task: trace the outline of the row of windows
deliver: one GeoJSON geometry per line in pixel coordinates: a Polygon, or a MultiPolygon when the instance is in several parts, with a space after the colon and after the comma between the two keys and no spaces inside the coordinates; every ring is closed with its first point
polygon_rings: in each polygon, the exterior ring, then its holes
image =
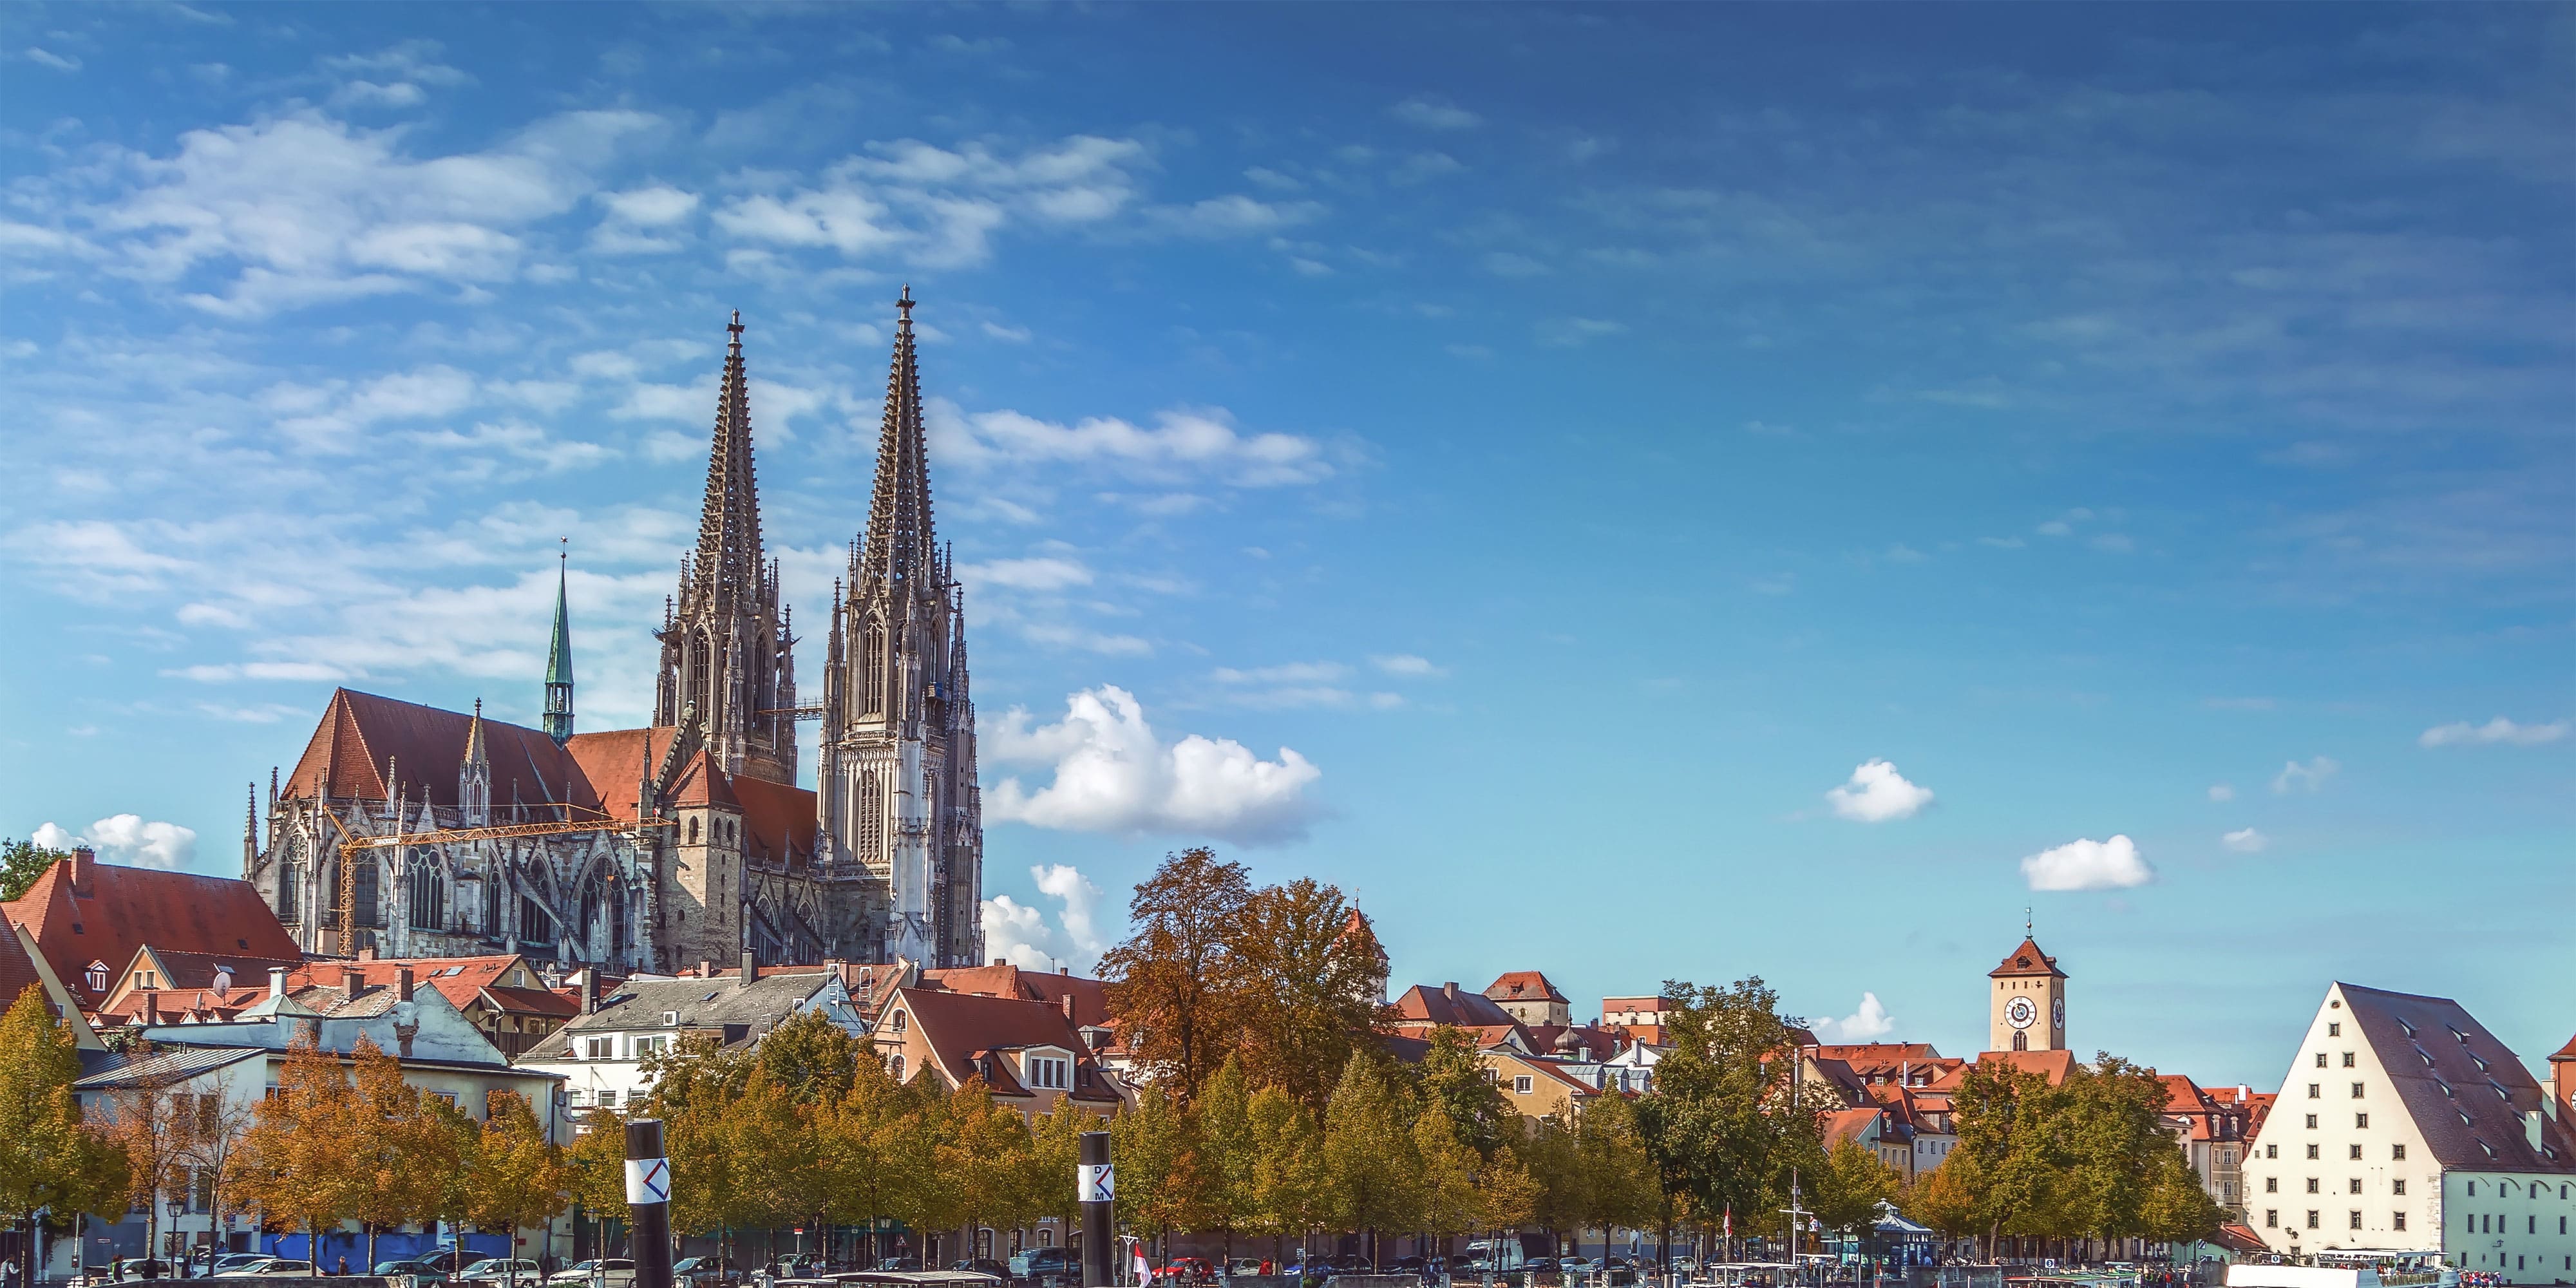
{"type": "MultiPolygon", "coordinates": [[[[2509,1233],[2509,1218],[2506,1214],[2464,1213],[2464,1228],[2468,1233],[2479,1234],[2509,1233]]],[[[2526,1215],[2526,1234],[2539,1234],[2537,1215],[2526,1215]]],[[[2568,1234],[2569,1225],[2567,1216],[2557,1217],[2558,1234],[2568,1234]]]]}
{"type": "MultiPolygon", "coordinates": [[[[2341,1066],[2347,1068],[2356,1067],[2356,1057],[2354,1052],[2346,1051],[2341,1053],[2341,1066]]],[[[2315,1066],[2320,1069],[2329,1067],[2328,1053],[2322,1051],[2315,1053],[2315,1066]]]]}
{"type": "MultiPolygon", "coordinates": [[[[2392,1179],[2391,1184],[2391,1195],[2403,1195],[2407,1193],[2407,1182],[2403,1179],[2392,1179]]],[[[2266,1177],[2264,1183],[2265,1193],[2278,1193],[2278,1177],[2266,1177]]],[[[2306,1181],[2306,1193],[2321,1193],[2319,1178],[2309,1177],[2306,1181]]],[[[2363,1178],[2349,1178],[2349,1193],[2363,1193],[2363,1178]]]]}
{"type": "MultiPolygon", "coordinates": [[[[670,1035],[632,1035],[628,1043],[628,1058],[640,1060],[669,1053],[670,1035]]],[[[592,1060],[610,1060],[618,1058],[616,1034],[582,1038],[582,1057],[592,1060]]]]}
{"type": "MultiPolygon", "coordinates": [[[[2366,1083],[2356,1081],[2350,1084],[2350,1097],[2356,1099],[2365,1098],[2366,1083]]],[[[2307,1099],[2320,1099],[2322,1094],[2322,1083],[2309,1083],[2307,1087],[2307,1099]]],[[[2319,1060],[2322,1065],[2324,1055],[2320,1053],[2319,1060]]]]}
{"type": "MultiPolygon", "coordinates": [[[[2392,1161],[2404,1161],[2407,1157],[2407,1146],[2401,1142],[2391,1145],[2390,1156],[2392,1161]]],[[[2311,1142],[2305,1146],[2305,1157],[2309,1160],[2318,1160],[2321,1156],[2321,1145],[2311,1142]]],[[[2350,1160],[2361,1161],[2364,1156],[2364,1145],[2357,1143],[2348,1146],[2350,1160]]],[[[2278,1142],[2264,1144],[2264,1157],[2268,1159],[2280,1158],[2278,1142]]],[[[2356,1126],[2364,1129],[2368,1126],[2366,1115],[2356,1115],[2356,1126]]],[[[2316,1127],[2315,1115],[2309,1115],[2308,1127],[2316,1127]]]]}
{"type": "MultiPolygon", "coordinates": [[[[2546,1199],[2549,1195],[2549,1184],[2542,1182],[2525,1182],[2529,1197],[2546,1199]]],[[[2557,1186],[2559,1199],[2576,1198],[2576,1185],[2562,1183],[2557,1186]]],[[[2499,1194],[2509,1197],[2515,1192],[2515,1182],[2508,1180],[2498,1182],[2499,1194]]],[[[2478,1192],[2478,1181],[2471,1180],[2466,1183],[2466,1193],[2473,1198],[2478,1192]]]]}
{"type": "MultiPolygon", "coordinates": [[[[2364,1227],[2364,1213],[2360,1210],[2350,1210],[2348,1214],[2348,1229],[2361,1231],[2364,1227]]],[[[2317,1210],[2306,1210],[2304,1227],[2312,1230],[2321,1229],[2321,1213],[2317,1210]]],[[[2407,1230],[2407,1214],[2403,1211],[2394,1211],[2391,1215],[2391,1228],[2398,1231],[2407,1230]]],[[[2267,1228],[2278,1228],[2280,1224],[2279,1209],[2267,1209],[2265,1213],[2265,1224],[2267,1228]]]]}

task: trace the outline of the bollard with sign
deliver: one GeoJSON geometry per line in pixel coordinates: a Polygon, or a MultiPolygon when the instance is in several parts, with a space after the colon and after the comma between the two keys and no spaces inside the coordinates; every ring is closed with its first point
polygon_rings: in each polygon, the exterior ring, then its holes
{"type": "Polygon", "coordinates": [[[1115,1229],[1114,1206],[1114,1171],[1111,1159],[1111,1136],[1105,1132],[1086,1132],[1080,1136],[1077,1182],[1082,1224],[1082,1288],[1110,1288],[1114,1282],[1112,1265],[1115,1229]]]}
{"type": "Polygon", "coordinates": [[[634,1267],[633,1288],[671,1288],[673,1277],[670,1232],[670,1167],[665,1148],[663,1123],[657,1119],[639,1119],[626,1124],[625,1188],[630,1210],[630,1253],[634,1267]]]}

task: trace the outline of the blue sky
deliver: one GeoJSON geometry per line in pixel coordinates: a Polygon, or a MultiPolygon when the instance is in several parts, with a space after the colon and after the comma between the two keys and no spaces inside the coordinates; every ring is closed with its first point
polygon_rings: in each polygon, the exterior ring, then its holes
{"type": "Polygon", "coordinates": [[[1269,880],[1311,873],[1356,891],[1391,945],[1399,986],[1541,967],[1579,1000],[1758,972],[1839,1032],[1982,1046],[1985,972],[2019,936],[2025,906],[2072,975],[2072,1038],[2209,1080],[2273,1085],[2328,979],[2457,996],[2529,1057],[2565,1041],[2576,904],[2576,650],[2576,148],[2564,7],[1362,7],[192,7],[12,6],[0,14],[0,331],[12,500],[1,519],[0,834],[88,835],[117,857],[233,872],[243,786],[296,755],[333,684],[532,719],[558,538],[568,535],[583,726],[640,720],[655,616],[693,529],[727,310],[743,310],[767,525],[817,676],[830,573],[863,517],[894,292],[919,295],[940,529],[967,572],[997,941],[1079,961],[1116,933],[1125,891],[1167,849],[1210,840],[1269,880]]]}

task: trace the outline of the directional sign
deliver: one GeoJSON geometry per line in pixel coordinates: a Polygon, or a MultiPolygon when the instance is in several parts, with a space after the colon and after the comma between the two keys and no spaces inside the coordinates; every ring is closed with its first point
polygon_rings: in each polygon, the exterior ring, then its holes
{"type": "Polygon", "coordinates": [[[667,1158],[625,1160],[625,1184],[627,1200],[630,1204],[645,1203],[667,1203],[670,1198],[669,1166],[667,1158]]]}
{"type": "Polygon", "coordinates": [[[1078,1194],[1080,1202],[1110,1202],[1114,1200],[1114,1166],[1106,1164],[1078,1164],[1078,1194]]]}

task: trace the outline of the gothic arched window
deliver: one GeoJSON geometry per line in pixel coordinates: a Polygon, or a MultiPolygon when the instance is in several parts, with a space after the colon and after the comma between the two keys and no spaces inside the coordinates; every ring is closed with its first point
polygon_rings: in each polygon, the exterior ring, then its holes
{"type": "Polygon", "coordinates": [[[702,636],[693,640],[690,645],[687,687],[690,702],[694,703],[698,717],[712,720],[714,709],[712,701],[713,669],[709,642],[702,636]]]}
{"type": "Polygon", "coordinates": [[[380,928],[384,923],[381,901],[381,865],[370,855],[363,854],[355,859],[354,877],[356,924],[361,927],[380,928]]]}
{"type": "Polygon", "coordinates": [[[858,857],[863,861],[874,861],[879,858],[882,846],[884,801],[882,784],[874,770],[865,770],[861,775],[857,813],[857,841],[858,857]]]}
{"type": "Polygon", "coordinates": [[[299,916],[298,908],[300,889],[303,878],[303,864],[291,861],[282,864],[279,870],[276,902],[277,914],[281,921],[295,922],[299,916]]]}
{"type": "Polygon", "coordinates": [[[413,928],[435,930],[443,929],[444,898],[444,881],[435,863],[415,855],[411,862],[409,923],[413,928]]]}
{"type": "Polygon", "coordinates": [[[499,937],[503,930],[503,920],[505,883],[496,869],[491,879],[484,883],[484,914],[483,929],[487,935],[499,937]]]}
{"type": "Polygon", "coordinates": [[[609,946],[612,951],[623,952],[629,947],[630,933],[628,907],[629,902],[621,885],[613,882],[608,889],[608,908],[610,939],[609,946]]]}
{"type": "Polygon", "coordinates": [[[2024,1051],[2028,1049],[2028,1041],[2026,1033],[2017,1031],[2013,1034],[2012,1047],[2013,1051],[2024,1051]]]}
{"type": "Polygon", "coordinates": [[[864,633],[860,662],[864,700],[861,711],[871,713],[884,711],[884,640],[882,630],[871,623],[864,633]]]}
{"type": "Polygon", "coordinates": [[[598,924],[600,912],[600,896],[599,887],[594,883],[585,889],[581,898],[579,925],[584,936],[591,934],[598,924]]]}

